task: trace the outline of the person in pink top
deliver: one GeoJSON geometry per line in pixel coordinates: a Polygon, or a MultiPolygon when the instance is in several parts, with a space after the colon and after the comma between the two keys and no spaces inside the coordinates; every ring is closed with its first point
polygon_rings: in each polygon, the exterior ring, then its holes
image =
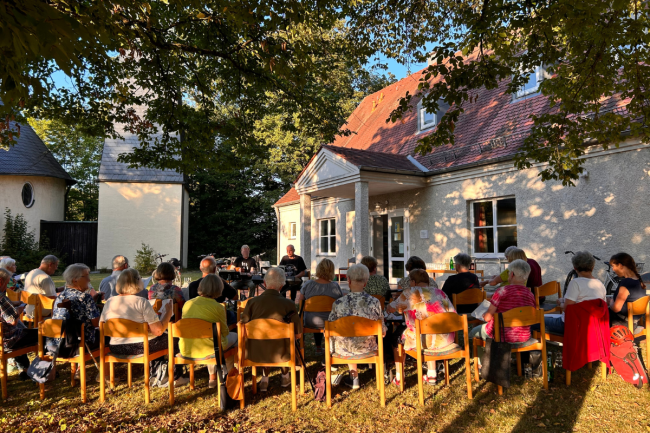
{"type": "MultiPolygon", "coordinates": [[[[518,259],[510,263],[508,267],[508,278],[509,284],[497,290],[490,301],[491,305],[483,317],[486,324],[473,328],[469,335],[470,341],[475,337],[479,337],[483,339],[493,338],[494,318],[496,314],[505,312],[511,309],[526,306],[535,306],[535,300],[534,296],[526,285],[527,280],[531,271],[530,265],[524,260],[518,259]]],[[[510,343],[526,342],[531,336],[530,326],[524,326],[520,327],[506,327],[504,330],[504,338],[501,340],[510,343]]],[[[481,348],[479,348],[479,363],[481,356],[481,348]]]]}

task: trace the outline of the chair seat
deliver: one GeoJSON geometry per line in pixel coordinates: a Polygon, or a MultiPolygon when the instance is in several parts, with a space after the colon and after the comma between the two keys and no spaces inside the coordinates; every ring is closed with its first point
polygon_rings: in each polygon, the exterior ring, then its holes
{"type": "Polygon", "coordinates": [[[368,358],[373,357],[378,355],[378,351],[374,351],[366,353],[348,356],[340,355],[342,354],[334,353],[332,354],[332,358],[336,358],[346,360],[355,360],[368,358]]]}
{"type": "Polygon", "coordinates": [[[636,326],[633,333],[635,337],[639,336],[645,332],[645,328],[642,326],[636,326]]]}
{"type": "Polygon", "coordinates": [[[513,349],[518,349],[523,348],[537,344],[540,342],[539,340],[531,337],[529,340],[523,342],[513,343],[509,343],[511,344],[513,349]]]}
{"type": "Polygon", "coordinates": [[[178,358],[179,358],[190,361],[202,361],[206,360],[215,359],[215,354],[213,353],[207,356],[200,358],[195,358],[183,356],[180,353],[175,356],[178,358]]]}
{"type": "Polygon", "coordinates": [[[424,355],[435,356],[443,356],[451,354],[463,350],[457,343],[453,343],[449,345],[442,348],[430,349],[424,349],[423,352],[424,355]]]}

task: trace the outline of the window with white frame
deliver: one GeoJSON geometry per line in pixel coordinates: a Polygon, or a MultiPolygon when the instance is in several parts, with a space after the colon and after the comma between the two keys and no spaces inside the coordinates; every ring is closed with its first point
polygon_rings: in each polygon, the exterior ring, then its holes
{"type": "Polygon", "coordinates": [[[289,239],[296,239],[297,235],[297,223],[293,222],[292,221],[289,225],[289,239]]]}
{"type": "Polygon", "coordinates": [[[419,129],[424,130],[432,127],[437,124],[437,117],[436,113],[432,113],[428,112],[426,108],[421,107],[419,110],[419,129]]]}
{"type": "Polygon", "coordinates": [[[336,221],[334,217],[330,219],[325,219],[319,220],[320,234],[319,232],[320,244],[320,249],[319,247],[320,254],[329,254],[333,255],[336,254],[336,221]]]}
{"type": "Polygon", "coordinates": [[[499,254],[503,254],[508,246],[517,246],[517,235],[516,202],[515,197],[476,201],[472,203],[472,227],[473,249],[473,253],[499,254]]]}
{"type": "Polygon", "coordinates": [[[528,95],[536,93],[539,91],[539,87],[541,83],[545,77],[545,68],[539,66],[533,71],[528,74],[528,78],[524,85],[517,91],[516,98],[521,98],[528,95]]]}

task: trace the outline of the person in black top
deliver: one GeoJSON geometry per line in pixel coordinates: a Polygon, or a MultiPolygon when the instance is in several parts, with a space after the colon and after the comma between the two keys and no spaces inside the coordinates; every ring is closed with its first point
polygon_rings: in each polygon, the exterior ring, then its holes
{"type": "MultiPolygon", "coordinates": [[[[637,271],[634,259],[628,253],[618,253],[611,257],[609,261],[612,269],[621,279],[611,299],[609,308],[610,326],[619,325],[628,326],[627,314],[628,315],[627,303],[636,301],[646,295],[646,286],[643,282],[641,277],[637,271]]],[[[633,318],[635,323],[643,316],[636,314],[633,318]]]]}
{"type": "MultiPolygon", "coordinates": [[[[462,292],[471,288],[481,288],[478,277],[474,273],[468,272],[471,264],[471,258],[468,254],[460,253],[454,257],[454,262],[457,274],[448,277],[443,286],[442,291],[448,296],[449,300],[453,302],[453,294],[459,294],[462,292]]],[[[466,305],[459,305],[457,309],[457,314],[471,314],[478,306],[478,304],[468,304],[466,305]]]]}
{"type": "MultiPolygon", "coordinates": [[[[215,274],[217,266],[216,261],[213,257],[205,257],[200,263],[200,269],[202,273],[202,278],[192,282],[188,286],[189,295],[188,293],[189,300],[198,297],[198,288],[204,277],[210,274],[215,274]]],[[[228,299],[231,300],[238,300],[238,292],[222,278],[223,286],[224,286],[220,297],[216,298],[217,302],[222,303],[228,299]]],[[[236,315],[233,311],[226,309],[227,321],[228,326],[237,322],[236,315]]]]}
{"type": "Polygon", "coordinates": [[[248,245],[243,245],[241,248],[241,256],[236,259],[234,263],[234,266],[241,269],[242,279],[233,282],[232,287],[236,290],[241,290],[247,287],[249,291],[249,297],[252,296],[252,293],[256,287],[256,285],[248,276],[257,266],[256,260],[249,256],[250,254],[250,249],[248,245]]]}
{"type": "Polygon", "coordinates": [[[280,261],[279,266],[285,266],[285,272],[287,277],[293,277],[294,281],[293,282],[287,282],[280,292],[285,297],[287,290],[291,290],[291,299],[295,300],[297,292],[302,285],[301,278],[306,275],[307,268],[302,257],[295,255],[295,249],[293,245],[288,245],[286,249],[287,253],[280,261]]]}

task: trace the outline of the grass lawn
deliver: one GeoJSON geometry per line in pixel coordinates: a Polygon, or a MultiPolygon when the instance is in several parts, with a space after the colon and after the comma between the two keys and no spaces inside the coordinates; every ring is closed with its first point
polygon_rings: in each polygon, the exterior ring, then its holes
{"type": "MultiPolygon", "coordinates": [[[[70,388],[70,372],[68,364],[59,364],[60,377],[46,387],[46,400],[40,401],[37,385],[19,381],[16,373],[8,378],[9,398],[0,405],[0,432],[97,432],[112,431],[147,432],[384,432],[470,433],[487,432],[633,432],[637,433],[650,431],[650,386],[640,390],[624,382],[614,373],[604,382],[600,379],[598,362],[591,370],[585,367],[572,375],[572,386],[564,386],[564,371],[560,372],[547,391],[543,389],[541,379],[525,380],[516,376],[514,367],[512,387],[499,397],[495,386],[484,382],[473,383],[474,400],[467,400],[463,361],[455,361],[450,368],[452,377],[451,386],[425,386],[425,407],[419,406],[414,362],[407,365],[406,391],[401,395],[394,386],[386,386],[386,409],[380,407],[373,370],[361,369],[362,388],[353,392],[341,386],[333,387],[333,406],[331,410],[314,400],[307,383],[305,396],[299,396],[297,413],[291,413],[290,392],[280,387],[279,370],[273,371],[268,394],[251,395],[250,369],[246,371],[247,408],[223,414],[219,410],[215,392],[207,387],[208,377],[206,368],[201,367],[196,370],[197,386],[192,392],[187,385],[176,389],[176,405],[169,407],[167,389],[152,388],[152,403],[145,406],[142,382],[142,367],[134,366],[134,386],[130,390],[126,385],[126,367],[116,367],[116,376],[122,379],[104,404],[98,402],[99,384],[94,381],[96,370],[92,363],[88,363],[88,404],[81,404],[79,387],[70,388]]],[[[313,338],[307,336],[307,362],[313,378],[319,366],[313,347],[313,338]]],[[[96,289],[105,274],[92,274],[92,284],[96,289]]],[[[201,276],[196,272],[184,274],[195,279],[201,276]]],[[[57,285],[63,281],[58,276],[57,285]]]]}

